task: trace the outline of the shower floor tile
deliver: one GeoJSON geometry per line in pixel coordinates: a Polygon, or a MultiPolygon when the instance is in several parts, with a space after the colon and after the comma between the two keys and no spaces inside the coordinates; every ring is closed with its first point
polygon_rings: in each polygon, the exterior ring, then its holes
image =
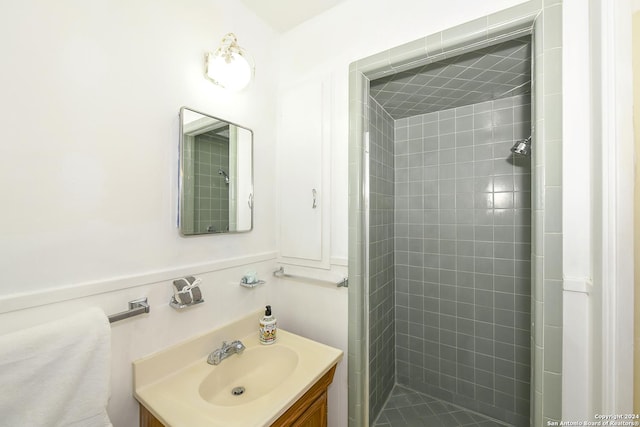
{"type": "Polygon", "coordinates": [[[374,423],[373,427],[478,427],[505,427],[509,425],[484,416],[421,393],[409,389],[399,385],[395,385],[385,405],[374,423]]]}

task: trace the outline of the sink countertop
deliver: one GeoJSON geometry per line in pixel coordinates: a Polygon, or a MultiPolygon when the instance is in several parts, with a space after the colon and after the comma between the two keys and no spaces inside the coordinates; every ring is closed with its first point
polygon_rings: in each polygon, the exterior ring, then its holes
{"type": "MultiPolygon", "coordinates": [[[[136,399],[141,403],[159,420],[168,427],[227,427],[236,426],[257,427],[268,426],[280,416],[335,364],[343,357],[342,351],[280,329],[276,343],[266,346],[259,343],[257,329],[260,312],[256,312],[238,321],[141,359],[134,361],[134,391],[136,399]],[[231,341],[240,338],[248,350],[261,348],[268,356],[268,348],[280,346],[294,350],[298,355],[298,362],[293,372],[271,390],[248,402],[232,406],[217,405],[204,400],[199,391],[201,382],[215,370],[223,369],[230,359],[241,355],[233,355],[216,366],[209,365],[206,360],[209,353],[219,346],[223,340],[231,341]]],[[[270,363],[265,359],[265,369],[270,363]]]]}

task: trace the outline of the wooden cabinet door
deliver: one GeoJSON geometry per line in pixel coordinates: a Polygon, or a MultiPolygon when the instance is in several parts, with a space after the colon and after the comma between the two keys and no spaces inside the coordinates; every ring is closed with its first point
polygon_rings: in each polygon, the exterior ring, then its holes
{"type": "Polygon", "coordinates": [[[292,427],[327,427],[327,394],[325,390],[319,398],[292,424],[292,427]]]}
{"type": "Polygon", "coordinates": [[[166,427],[158,419],[141,404],[139,404],[140,418],[140,427],[166,427]]]}
{"type": "MultiPolygon", "coordinates": [[[[333,379],[337,365],[335,365],[326,373],[297,401],[282,415],[273,423],[271,427],[327,427],[327,414],[328,408],[327,389],[333,379]]],[[[141,404],[139,404],[140,412],[140,427],[166,427],[157,418],[141,404]]]]}

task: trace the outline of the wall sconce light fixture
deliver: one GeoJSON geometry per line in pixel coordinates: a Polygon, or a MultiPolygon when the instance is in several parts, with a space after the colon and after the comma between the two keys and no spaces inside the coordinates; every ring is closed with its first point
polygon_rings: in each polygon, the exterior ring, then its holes
{"type": "Polygon", "coordinates": [[[232,33],[228,33],[223,38],[220,46],[214,53],[208,52],[205,55],[205,76],[214,83],[226,89],[237,91],[241,90],[249,84],[254,74],[254,67],[253,62],[249,55],[238,45],[236,36],[232,33]]]}

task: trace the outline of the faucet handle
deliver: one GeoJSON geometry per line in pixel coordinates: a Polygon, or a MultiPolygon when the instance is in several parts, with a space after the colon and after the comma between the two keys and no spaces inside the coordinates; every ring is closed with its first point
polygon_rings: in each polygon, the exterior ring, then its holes
{"type": "Polygon", "coordinates": [[[235,340],[229,345],[236,349],[237,352],[241,352],[246,348],[244,344],[239,340],[235,340]]]}
{"type": "Polygon", "coordinates": [[[221,349],[218,349],[209,354],[209,355],[207,359],[207,362],[212,365],[217,365],[221,362],[222,358],[222,353],[221,349]]]}

